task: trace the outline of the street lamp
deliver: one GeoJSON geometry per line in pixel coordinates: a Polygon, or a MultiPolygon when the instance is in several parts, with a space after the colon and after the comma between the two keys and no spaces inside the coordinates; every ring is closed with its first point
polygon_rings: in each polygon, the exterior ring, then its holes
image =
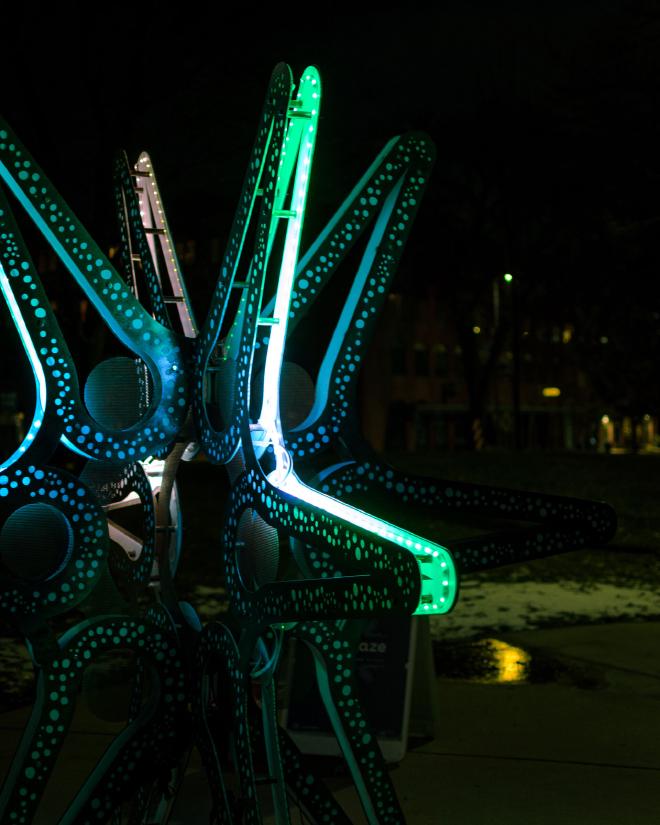
{"type": "Polygon", "coordinates": [[[521,373],[520,340],[518,298],[513,275],[507,272],[502,276],[505,284],[510,285],[512,337],[513,371],[512,382],[512,402],[514,418],[514,445],[516,450],[521,449],[522,445],[521,418],[521,401],[520,397],[521,373]]]}

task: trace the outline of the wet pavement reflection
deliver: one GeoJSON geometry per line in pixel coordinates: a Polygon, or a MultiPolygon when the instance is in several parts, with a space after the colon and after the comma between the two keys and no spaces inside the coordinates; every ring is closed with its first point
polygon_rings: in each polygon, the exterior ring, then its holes
{"type": "Polygon", "coordinates": [[[495,637],[468,641],[458,640],[442,642],[434,640],[433,649],[435,672],[437,677],[491,685],[519,685],[556,683],[589,690],[605,687],[607,682],[605,670],[596,663],[591,663],[558,656],[549,651],[538,648],[526,650],[495,637]]]}
{"type": "Polygon", "coordinates": [[[530,653],[518,647],[513,646],[499,639],[487,638],[475,641],[439,643],[434,644],[434,655],[436,675],[448,678],[461,679],[486,684],[521,683],[530,681],[532,660],[530,653]]]}

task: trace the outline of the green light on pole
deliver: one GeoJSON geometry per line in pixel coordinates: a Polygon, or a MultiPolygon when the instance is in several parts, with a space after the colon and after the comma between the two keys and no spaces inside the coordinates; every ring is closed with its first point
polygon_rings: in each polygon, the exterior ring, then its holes
{"type": "Polygon", "coordinates": [[[508,273],[505,273],[503,277],[504,277],[504,281],[507,283],[511,283],[513,281],[513,277],[512,274],[508,273]]]}

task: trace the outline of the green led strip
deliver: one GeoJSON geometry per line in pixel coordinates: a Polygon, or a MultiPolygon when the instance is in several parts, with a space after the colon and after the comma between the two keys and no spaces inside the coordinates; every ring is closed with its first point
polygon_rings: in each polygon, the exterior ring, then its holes
{"type": "MultiPolygon", "coordinates": [[[[420,598],[415,615],[448,613],[456,601],[458,586],[457,574],[451,554],[446,548],[400,528],[307,486],[295,474],[291,457],[286,448],[279,415],[279,395],[281,366],[283,358],[290,304],[308,190],[320,106],[321,84],[317,70],[311,66],[304,73],[290,111],[291,119],[283,149],[275,200],[275,220],[279,215],[289,219],[274,305],[274,316],[267,347],[262,405],[257,428],[253,432],[253,439],[262,448],[266,445],[272,446],[277,466],[268,479],[275,487],[331,515],[409,550],[418,560],[421,581],[420,598]],[[293,189],[288,210],[281,209],[293,175],[293,189]]],[[[275,233],[271,232],[270,244],[275,233]]]]}

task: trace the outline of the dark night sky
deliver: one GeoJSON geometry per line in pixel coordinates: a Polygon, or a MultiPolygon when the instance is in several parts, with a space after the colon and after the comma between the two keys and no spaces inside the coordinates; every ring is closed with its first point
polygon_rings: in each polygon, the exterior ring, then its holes
{"type": "Polygon", "coordinates": [[[599,155],[607,143],[609,156],[631,152],[634,141],[646,160],[651,135],[656,136],[654,100],[638,98],[658,87],[660,61],[655,55],[660,19],[653,5],[585,1],[556,3],[439,3],[433,12],[389,10],[351,15],[326,11],[317,27],[299,22],[301,14],[235,15],[217,25],[207,14],[181,10],[151,13],[146,3],[132,19],[109,14],[90,18],[89,5],[54,7],[37,21],[29,7],[2,52],[12,70],[4,75],[3,111],[20,135],[93,230],[110,202],[110,157],[119,145],[133,153],[146,146],[154,157],[164,191],[169,192],[174,222],[190,215],[198,195],[224,213],[236,196],[269,72],[277,60],[289,61],[296,75],[309,62],[320,66],[324,82],[323,119],[319,139],[314,195],[322,205],[343,191],[386,138],[410,127],[430,131],[438,145],[440,161],[470,152],[488,164],[500,164],[502,154],[528,166],[561,164],[574,151],[599,155]],[[549,140],[554,127],[563,132],[550,151],[549,140]],[[622,122],[631,118],[634,135],[622,122]],[[54,34],[65,23],[64,35],[54,34]]]}
{"type": "MultiPolygon", "coordinates": [[[[297,76],[309,62],[320,67],[325,89],[307,222],[308,231],[320,227],[389,136],[413,128],[428,131],[436,142],[438,157],[432,183],[415,228],[414,246],[401,267],[409,286],[437,280],[449,289],[460,279],[512,268],[548,285],[545,295],[559,301],[567,285],[583,281],[608,314],[607,301],[622,305],[613,284],[624,275],[634,296],[644,279],[660,269],[659,206],[660,6],[654,2],[487,2],[438,3],[432,11],[396,8],[351,14],[322,6],[320,24],[306,23],[304,6],[264,17],[256,12],[225,14],[220,25],[193,3],[155,14],[156,4],[142,4],[134,17],[89,12],[89,4],[54,5],[40,17],[27,4],[17,24],[3,31],[3,113],[91,232],[105,246],[115,238],[111,174],[113,153],[122,146],[132,156],[145,147],[152,154],[176,238],[226,238],[270,71],[277,61],[286,60],[297,76]],[[599,287],[611,284],[609,297],[599,287]]],[[[660,309],[660,287],[643,301],[660,309]]]]}

